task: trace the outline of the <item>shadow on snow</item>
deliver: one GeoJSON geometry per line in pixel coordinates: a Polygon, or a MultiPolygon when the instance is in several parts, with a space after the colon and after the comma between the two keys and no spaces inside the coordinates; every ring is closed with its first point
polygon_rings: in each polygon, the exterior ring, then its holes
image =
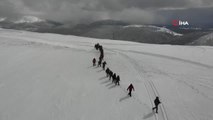
{"type": "Polygon", "coordinates": [[[125,96],[119,99],[119,102],[121,102],[131,97],[128,95],[125,96]]]}
{"type": "Polygon", "coordinates": [[[144,116],[143,119],[146,119],[151,117],[154,116],[154,112],[152,110],[152,112],[144,116]]]}

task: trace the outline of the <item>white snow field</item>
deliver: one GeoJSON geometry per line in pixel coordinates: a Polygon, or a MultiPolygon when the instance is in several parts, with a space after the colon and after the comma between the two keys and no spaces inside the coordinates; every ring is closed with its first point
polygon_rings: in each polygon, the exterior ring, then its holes
{"type": "Polygon", "coordinates": [[[213,120],[213,47],[197,46],[182,46],[160,45],[155,45],[121,41],[104,40],[71,36],[35,33],[22,31],[0,29],[0,120],[213,120]],[[105,72],[99,67],[92,67],[92,62],[93,57],[99,58],[99,52],[95,50],[93,46],[98,42],[103,45],[107,67],[121,76],[121,86],[115,86],[105,76],[105,72]],[[152,113],[153,101],[158,95],[162,103],[159,107],[159,114],[152,113]],[[126,89],[131,82],[134,86],[133,97],[128,97],[126,89]]]}

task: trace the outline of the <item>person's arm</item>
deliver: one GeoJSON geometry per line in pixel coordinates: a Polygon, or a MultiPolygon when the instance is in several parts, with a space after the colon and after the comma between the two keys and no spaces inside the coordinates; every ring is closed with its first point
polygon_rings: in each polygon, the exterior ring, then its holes
{"type": "Polygon", "coordinates": [[[161,102],[158,98],[158,102],[157,100],[158,104],[161,104],[161,102]]]}

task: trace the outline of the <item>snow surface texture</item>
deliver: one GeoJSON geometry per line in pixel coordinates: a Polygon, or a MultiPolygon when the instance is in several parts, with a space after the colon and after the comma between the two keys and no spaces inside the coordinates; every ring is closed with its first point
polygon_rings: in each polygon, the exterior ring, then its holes
{"type": "Polygon", "coordinates": [[[176,36],[182,36],[182,34],[178,33],[175,32],[164,27],[159,27],[151,25],[126,25],[128,26],[124,26],[124,28],[129,27],[134,27],[141,28],[139,27],[151,28],[155,30],[157,32],[161,32],[170,34],[176,36]]]}
{"type": "Polygon", "coordinates": [[[68,36],[49,34],[43,34],[19,31],[0,29],[0,120],[213,120],[213,100],[213,47],[206,47],[159,45],[153,45],[130,42],[102,40],[72,36],[68,36]],[[105,72],[100,68],[92,67],[92,61],[93,57],[99,58],[99,52],[95,50],[93,46],[98,42],[103,45],[105,53],[105,59],[109,68],[121,76],[121,86],[114,86],[105,76],[105,72]],[[157,114],[152,113],[153,101],[156,96],[159,96],[162,103],[157,114]],[[128,97],[126,89],[131,82],[134,86],[133,97],[128,97]]]}

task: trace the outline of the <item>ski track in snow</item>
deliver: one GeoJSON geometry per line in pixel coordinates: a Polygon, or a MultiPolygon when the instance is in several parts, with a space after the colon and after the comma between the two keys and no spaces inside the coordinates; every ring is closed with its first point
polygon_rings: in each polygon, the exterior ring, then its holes
{"type": "Polygon", "coordinates": [[[193,61],[180,58],[169,56],[157,54],[153,53],[137,51],[132,50],[128,50],[114,49],[115,50],[123,52],[132,52],[133,53],[146,55],[151,56],[162,58],[167,59],[178,61],[192,64],[198,66],[204,67],[209,69],[213,69],[213,66],[197,62],[193,61]]]}
{"type": "MultiPolygon", "coordinates": [[[[193,61],[180,58],[169,56],[163,55],[147,52],[138,51],[130,50],[112,49],[114,50],[126,52],[130,52],[140,54],[151,56],[163,58],[168,59],[174,60],[182,62],[184,62],[192,64],[199,66],[201,66],[209,69],[213,69],[213,66],[197,62],[193,61]]],[[[32,39],[32,38],[30,39],[22,37],[15,37],[18,39],[22,40],[29,41],[37,43],[40,43],[45,45],[49,45],[61,47],[68,48],[75,48],[79,50],[83,50],[81,49],[79,49],[75,47],[74,46],[69,44],[69,45],[63,43],[57,42],[49,42],[45,40],[36,38],[37,39],[32,39]]],[[[93,47],[89,42],[77,42],[76,41],[76,45],[80,46],[93,47]],[[85,43],[83,44],[78,44],[80,43],[85,43]]],[[[138,45],[141,46],[141,45],[136,43],[134,44],[130,44],[129,47],[130,45],[134,46],[138,45]]],[[[1,34],[1,37],[14,38],[11,36],[12,37],[8,36],[2,36],[1,34]]],[[[116,45],[129,45],[127,44],[113,44],[116,45]]],[[[112,44],[109,43],[104,43],[110,45],[112,44]]],[[[74,43],[75,43],[75,42],[71,42],[74,43]]],[[[200,46],[199,48],[201,48],[200,46]]],[[[107,50],[109,50],[108,48],[107,50]]]]}
{"type": "MultiPolygon", "coordinates": [[[[141,74],[146,75],[142,73],[140,68],[139,66],[141,65],[137,64],[137,62],[133,59],[129,57],[129,56],[124,53],[123,54],[123,50],[115,49],[111,50],[106,48],[106,49],[115,53],[117,53],[122,57],[128,60],[133,66],[138,73],[138,74],[140,78],[138,79],[144,79],[147,81],[144,84],[145,87],[148,95],[149,97],[150,104],[151,104],[153,108],[154,106],[153,100],[156,99],[153,97],[158,96],[160,97],[160,95],[157,90],[155,86],[154,87],[154,83],[150,80],[147,80],[147,78],[142,77],[141,74]]],[[[158,114],[158,115],[154,113],[155,115],[155,120],[169,120],[164,106],[163,103],[161,103],[160,108],[162,112],[162,114],[161,114],[159,119],[159,115],[160,111],[158,114]]],[[[133,98],[137,100],[140,104],[141,103],[139,99],[136,95],[133,95],[133,98]]],[[[123,90],[125,91],[124,87],[123,90]]]]}
{"type": "MultiPolygon", "coordinates": [[[[160,96],[160,95],[152,80],[149,80],[148,78],[149,76],[145,77],[141,77],[141,79],[145,79],[146,81],[145,85],[149,96],[153,96],[151,95],[154,94],[154,96],[160,96]],[[151,89],[149,88],[150,86],[151,88],[151,89]]],[[[133,64],[135,68],[138,72],[139,76],[140,75],[146,76],[146,70],[145,72],[142,68],[144,68],[138,64],[137,65],[137,61],[128,56],[123,50],[120,50],[116,49],[119,53],[127,59],[133,64]]],[[[173,58],[171,59],[170,57],[166,56],[166,57],[164,56],[152,54],[146,53],[144,54],[142,51],[142,54],[146,55],[149,55],[155,57],[164,58],[162,59],[168,58],[168,59],[177,61],[192,64],[201,67],[203,67],[210,70],[211,66],[207,66],[202,64],[198,64],[195,62],[193,62],[185,60],[173,58]]],[[[203,93],[197,89],[197,88],[186,81],[184,81],[180,79],[177,77],[179,75],[175,75],[175,80],[183,82],[184,84],[188,86],[192,89],[198,92],[202,96],[212,101],[213,99],[209,97],[209,96],[204,93],[203,93]]],[[[160,119],[167,120],[169,119],[167,114],[165,106],[164,106],[162,102],[160,108],[162,112],[162,118],[160,119]]],[[[185,107],[184,107],[188,113],[192,116],[194,120],[197,120],[196,116],[195,118],[195,113],[191,112],[193,111],[188,111],[189,110],[185,107]]],[[[174,78],[167,73],[161,72],[163,71],[158,71],[159,73],[157,74],[161,74],[171,78],[171,79],[174,78]]],[[[181,96],[179,92],[176,90],[177,94],[178,92],[180,97],[181,96]]],[[[151,97],[150,97],[152,101],[155,98],[151,97]]],[[[192,82],[196,82],[198,81],[193,81],[192,79],[192,82]]],[[[133,53],[138,53],[134,51],[133,53]]],[[[204,84],[205,86],[207,85],[205,84],[204,84]]],[[[185,103],[181,102],[182,103],[184,104],[185,103]]],[[[159,117],[155,118],[158,119],[158,118],[159,117]]],[[[211,85],[210,87],[212,88],[211,85]]],[[[140,53],[141,55],[141,51],[140,53]]],[[[183,105],[185,106],[187,105],[183,105]]]]}
{"type": "MultiPolygon", "coordinates": [[[[129,60],[133,65],[138,72],[139,75],[143,74],[142,75],[144,76],[143,72],[140,72],[145,70],[140,69],[140,65],[136,63],[138,62],[136,61],[124,53],[128,52],[132,52],[133,53],[146,55],[150,56],[157,57],[165,59],[174,60],[172,61],[182,62],[190,64],[197,66],[202,67],[206,69],[212,69],[213,67],[209,65],[204,64],[192,61],[179,58],[172,57],[168,56],[155,54],[144,52],[133,51],[129,51],[117,49],[112,49],[114,50],[106,49],[115,52],[117,52],[122,56],[129,60]]],[[[144,84],[146,88],[147,92],[149,95],[151,104],[153,105],[152,100],[155,98],[152,98],[150,94],[154,94],[154,96],[160,96],[160,95],[152,80],[148,80],[147,78],[144,78],[140,76],[142,80],[143,79],[146,79],[146,83],[144,84]],[[151,89],[149,88],[150,86],[151,88],[151,89]]],[[[212,99],[207,96],[209,95],[205,95],[205,93],[200,92],[198,88],[197,90],[193,85],[189,85],[191,84],[186,82],[188,81],[184,81],[180,79],[175,79],[182,82],[188,86],[193,89],[197,91],[204,97],[210,100],[212,99]]],[[[162,119],[164,120],[168,120],[168,114],[167,116],[165,105],[164,107],[163,102],[160,108],[162,112],[162,119]]],[[[195,120],[197,119],[192,111],[189,111],[185,108],[188,112],[193,118],[195,120]]],[[[162,73],[163,75],[165,74],[167,76],[173,78],[167,73],[162,73]]],[[[156,116],[156,120],[158,120],[158,116],[156,116]]],[[[205,86],[210,84],[202,84],[205,85],[205,86]]],[[[198,81],[193,81],[193,80],[191,81],[196,82],[198,81]]],[[[159,71],[160,73],[162,72],[160,71],[159,71]]],[[[200,82],[199,85],[201,84],[200,82]]],[[[210,87],[212,88],[211,85],[210,87]]],[[[177,76],[176,74],[175,76],[177,76]]]]}
{"type": "MultiPolygon", "coordinates": [[[[139,67],[140,65],[136,63],[138,62],[133,59],[129,57],[123,53],[119,52],[119,54],[125,58],[130,61],[130,62],[134,67],[137,70],[139,77],[140,75],[140,79],[144,79],[147,81],[144,84],[145,87],[149,96],[150,103],[151,103],[154,108],[153,100],[155,99],[154,96],[159,96],[160,98],[160,96],[155,86],[154,87],[154,83],[150,80],[148,80],[148,79],[141,76],[142,73],[144,76],[146,75],[141,72],[141,68],[139,67]]],[[[160,117],[162,118],[159,118],[159,115],[155,114],[155,119],[158,120],[162,120],[160,119],[167,120],[168,120],[167,114],[165,109],[163,103],[161,103],[160,108],[162,112],[162,115],[160,117]]]]}

